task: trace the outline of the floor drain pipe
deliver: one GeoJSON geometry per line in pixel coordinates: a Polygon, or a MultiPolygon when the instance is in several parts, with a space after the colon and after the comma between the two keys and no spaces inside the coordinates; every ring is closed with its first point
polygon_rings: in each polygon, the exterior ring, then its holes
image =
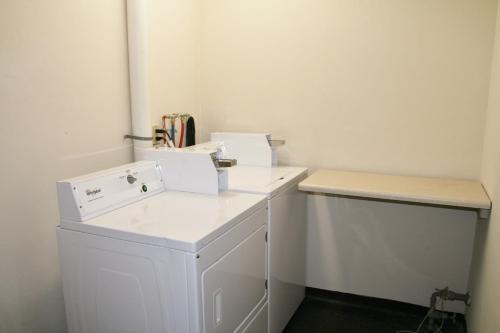
{"type": "Polygon", "coordinates": [[[134,149],[134,157],[136,161],[143,159],[143,153],[144,149],[152,146],[152,133],[150,109],[149,99],[148,56],[148,15],[149,13],[148,0],[127,0],[127,24],[128,46],[129,72],[130,94],[132,129],[133,135],[125,136],[133,139],[134,149]]]}

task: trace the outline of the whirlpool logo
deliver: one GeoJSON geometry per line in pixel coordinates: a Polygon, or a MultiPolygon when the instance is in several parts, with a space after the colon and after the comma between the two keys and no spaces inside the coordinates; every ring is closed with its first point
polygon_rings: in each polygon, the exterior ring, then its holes
{"type": "Polygon", "coordinates": [[[87,196],[94,196],[101,192],[101,188],[96,188],[94,189],[87,189],[86,192],[87,196]]]}

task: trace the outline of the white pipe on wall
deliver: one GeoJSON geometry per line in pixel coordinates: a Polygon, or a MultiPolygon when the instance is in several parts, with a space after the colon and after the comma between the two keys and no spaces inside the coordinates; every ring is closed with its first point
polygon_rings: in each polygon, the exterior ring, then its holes
{"type": "MultiPolygon", "coordinates": [[[[132,129],[134,136],[145,137],[152,137],[151,119],[149,101],[148,66],[148,4],[149,0],[127,0],[127,18],[128,40],[129,62],[130,95],[131,103],[132,129]]],[[[134,140],[134,152],[135,160],[142,160],[142,153],[143,149],[152,146],[152,142],[148,141],[134,140]]]]}

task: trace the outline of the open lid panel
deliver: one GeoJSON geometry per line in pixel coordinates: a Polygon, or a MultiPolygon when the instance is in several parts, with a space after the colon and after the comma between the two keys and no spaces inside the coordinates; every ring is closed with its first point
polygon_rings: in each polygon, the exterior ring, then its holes
{"type": "Polygon", "coordinates": [[[142,199],[164,190],[160,169],[156,162],[152,161],[141,161],[134,163],[86,175],[57,182],[57,188],[60,216],[62,220],[80,221],[84,221],[128,204],[142,199]]]}
{"type": "Polygon", "coordinates": [[[168,190],[205,194],[217,195],[219,192],[227,189],[227,171],[223,168],[218,168],[217,155],[217,150],[210,147],[200,147],[192,146],[184,148],[174,148],[160,147],[148,148],[144,150],[144,159],[155,161],[160,165],[165,187],[168,190]]]}
{"type": "Polygon", "coordinates": [[[223,157],[237,160],[238,165],[243,165],[267,167],[272,167],[273,165],[277,165],[277,154],[275,148],[275,144],[284,144],[284,140],[279,142],[271,139],[271,135],[267,133],[244,133],[222,132],[218,132],[214,133],[211,133],[211,141],[221,143],[222,147],[223,157]]]}

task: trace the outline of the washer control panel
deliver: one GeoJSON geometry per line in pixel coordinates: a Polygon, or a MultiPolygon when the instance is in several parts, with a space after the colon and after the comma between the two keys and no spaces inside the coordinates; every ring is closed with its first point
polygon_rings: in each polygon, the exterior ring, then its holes
{"type": "Polygon", "coordinates": [[[85,221],[86,219],[94,217],[139,200],[164,190],[163,180],[159,165],[153,161],[142,161],[130,164],[96,173],[83,176],[58,182],[57,185],[59,204],[61,218],[76,221],[85,221]]]}

